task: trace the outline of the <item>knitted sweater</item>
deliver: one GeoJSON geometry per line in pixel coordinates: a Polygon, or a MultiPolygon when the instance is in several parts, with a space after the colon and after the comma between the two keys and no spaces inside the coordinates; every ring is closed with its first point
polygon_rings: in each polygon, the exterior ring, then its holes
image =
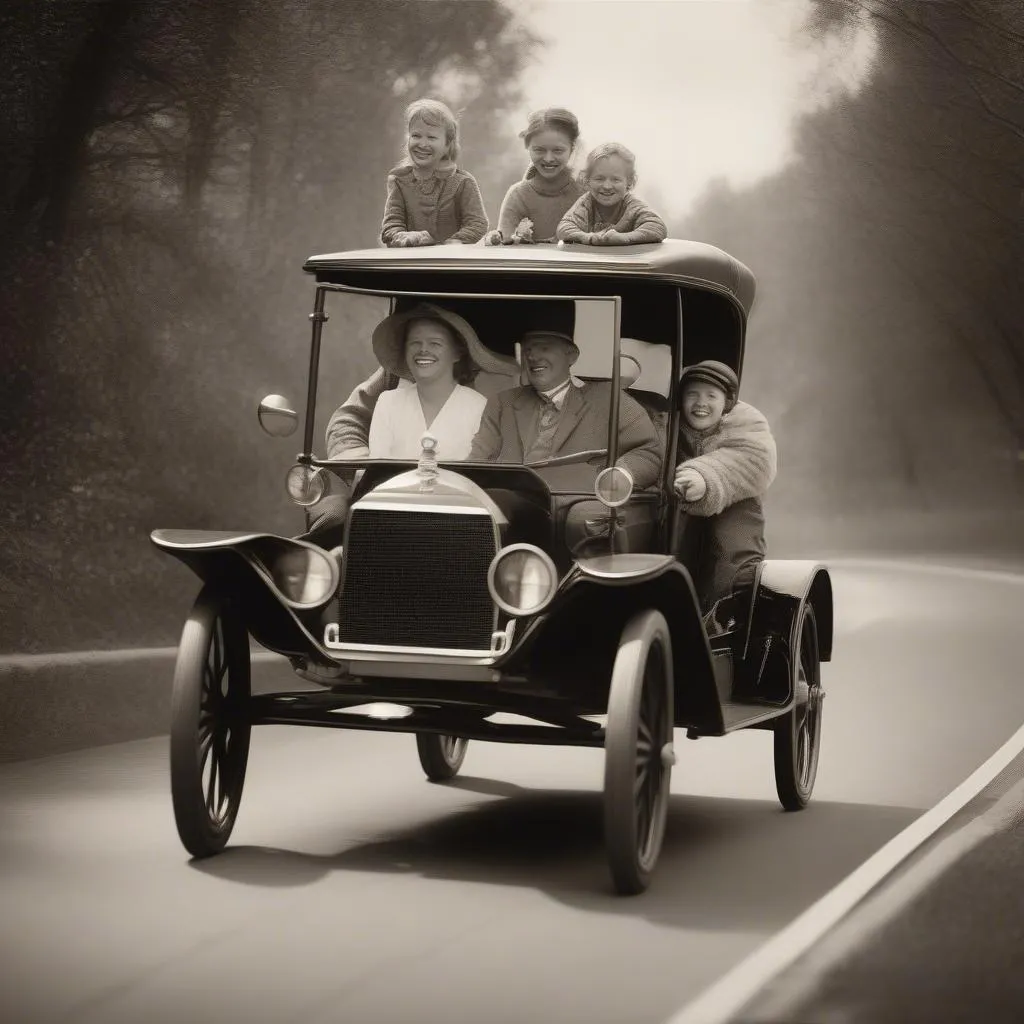
{"type": "Polygon", "coordinates": [[[633,194],[629,192],[619,206],[606,212],[594,199],[592,193],[586,192],[564,215],[557,228],[557,239],[568,242],[586,242],[587,233],[612,229],[626,234],[627,238],[622,244],[638,244],[659,242],[667,237],[667,227],[663,219],[633,194]]]}
{"type": "Polygon", "coordinates": [[[510,186],[501,205],[498,228],[504,239],[508,242],[522,218],[529,218],[533,224],[533,242],[555,241],[559,221],[582,194],[584,190],[567,169],[555,179],[549,182],[538,175],[532,165],[522,179],[510,186]]]}
{"type": "Polygon", "coordinates": [[[456,240],[469,244],[479,241],[487,231],[489,224],[478,183],[471,174],[448,162],[439,167],[428,179],[418,179],[412,165],[399,165],[389,172],[387,180],[387,197],[380,238],[384,245],[391,246],[398,233],[406,231],[427,231],[435,243],[456,240]]]}
{"type": "Polygon", "coordinates": [[[722,418],[715,427],[705,431],[694,430],[683,419],[680,430],[678,451],[686,457],[681,464],[700,473],[707,486],[706,494],[698,501],[680,502],[681,511],[698,516],[715,516],[738,501],[763,495],[774,479],[777,471],[777,448],[767,420],[755,407],[743,402],[737,402],[736,406],[722,418]]]}

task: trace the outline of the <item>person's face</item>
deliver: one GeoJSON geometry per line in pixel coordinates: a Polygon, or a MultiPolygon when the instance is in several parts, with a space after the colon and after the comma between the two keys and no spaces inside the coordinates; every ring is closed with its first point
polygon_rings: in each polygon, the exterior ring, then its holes
{"type": "Polygon", "coordinates": [[[539,391],[547,391],[561,384],[568,378],[577,353],[574,346],[559,338],[539,336],[531,338],[524,342],[522,348],[522,355],[530,383],[539,391]]]}
{"type": "Polygon", "coordinates": [[[422,383],[454,378],[454,368],[461,354],[460,349],[446,326],[432,320],[414,320],[409,325],[406,337],[405,355],[406,363],[415,382],[422,383]]]}
{"type": "Polygon", "coordinates": [[[604,157],[596,161],[589,176],[588,187],[595,200],[602,206],[615,206],[623,200],[628,190],[629,172],[625,161],[620,156],[613,155],[604,157]]]}
{"type": "Polygon", "coordinates": [[[566,168],[572,152],[572,143],[563,132],[553,129],[547,129],[532,136],[529,141],[528,150],[531,161],[539,176],[544,179],[554,179],[566,168]]]}
{"type": "Polygon", "coordinates": [[[443,158],[447,149],[446,133],[443,126],[434,126],[426,124],[421,117],[417,116],[409,122],[407,138],[407,152],[414,165],[419,169],[425,170],[437,166],[443,158]]]}
{"type": "Polygon", "coordinates": [[[718,424],[724,413],[726,398],[725,392],[714,384],[698,380],[690,380],[685,386],[683,396],[683,410],[686,421],[693,429],[704,430],[712,428],[718,424]]]}

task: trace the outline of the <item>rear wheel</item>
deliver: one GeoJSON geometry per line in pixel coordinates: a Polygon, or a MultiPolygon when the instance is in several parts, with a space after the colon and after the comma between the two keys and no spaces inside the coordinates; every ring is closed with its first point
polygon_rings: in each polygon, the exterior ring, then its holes
{"type": "Polygon", "coordinates": [[[171,793],[176,825],[180,839],[188,852],[199,859],[221,852],[231,834],[238,813],[246,772],[251,730],[247,706],[250,695],[250,659],[247,630],[230,608],[209,588],[202,589],[182,632],[173,681],[170,750],[171,793]]]}
{"type": "Polygon", "coordinates": [[[783,807],[788,811],[801,810],[809,802],[816,778],[820,745],[823,691],[820,684],[820,663],[816,622],[812,605],[806,604],[802,613],[797,644],[793,708],[776,721],[774,729],[774,757],[777,794],[783,807]]]}
{"type": "Polygon", "coordinates": [[[635,895],[647,889],[662,846],[667,816],[674,751],[672,745],[674,722],[672,653],[669,629],[661,612],[650,610],[634,616],[623,631],[613,669],[609,695],[605,746],[604,821],[606,851],[615,888],[621,895],[635,895]]]}
{"type": "Polygon", "coordinates": [[[428,780],[437,782],[450,780],[455,777],[460,769],[466,755],[468,739],[437,734],[417,733],[416,738],[419,760],[428,780]]]}

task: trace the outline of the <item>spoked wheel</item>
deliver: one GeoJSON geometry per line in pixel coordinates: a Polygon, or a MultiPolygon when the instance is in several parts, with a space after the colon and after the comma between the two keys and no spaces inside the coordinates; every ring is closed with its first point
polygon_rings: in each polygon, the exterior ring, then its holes
{"type": "Polygon", "coordinates": [[[428,780],[437,782],[450,780],[455,777],[460,769],[466,755],[468,739],[444,735],[417,733],[416,738],[419,760],[428,780]]]}
{"type": "Polygon", "coordinates": [[[247,632],[243,624],[211,589],[203,588],[183,629],[173,681],[170,757],[172,801],[178,834],[187,851],[198,859],[221,852],[231,833],[240,807],[252,729],[247,717],[250,692],[250,658],[247,632]]]}
{"type": "Polygon", "coordinates": [[[808,604],[804,609],[799,630],[794,699],[793,709],[776,721],[774,729],[774,756],[776,787],[781,804],[788,811],[801,810],[809,802],[816,778],[820,745],[823,692],[820,683],[820,664],[816,622],[812,606],[808,604]]]}
{"type": "Polygon", "coordinates": [[[667,815],[674,752],[672,747],[674,720],[672,656],[669,628],[662,614],[652,610],[635,615],[623,631],[613,669],[609,695],[605,748],[604,821],[606,851],[615,888],[621,895],[635,895],[647,889],[662,846],[667,815]]]}

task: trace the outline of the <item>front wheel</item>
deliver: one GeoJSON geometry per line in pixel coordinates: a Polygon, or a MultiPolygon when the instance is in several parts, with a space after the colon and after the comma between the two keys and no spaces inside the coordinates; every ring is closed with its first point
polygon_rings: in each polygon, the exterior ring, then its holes
{"type": "Polygon", "coordinates": [[[246,629],[227,604],[208,587],[202,590],[187,620],[180,641],[173,684],[170,747],[171,794],[177,830],[185,849],[197,859],[221,852],[231,834],[238,813],[246,772],[251,730],[247,706],[251,691],[248,637],[246,629]]]}
{"type": "Polygon", "coordinates": [[[792,709],[776,721],[774,729],[774,763],[777,794],[784,810],[795,811],[804,808],[810,800],[816,777],[820,747],[823,691],[820,684],[820,664],[816,622],[812,606],[808,603],[803,610],[798,633],[794,687],[794,701],[792,709]]]}
{"type": "Polygon", "coordinates": [[[455,777],[462,766],[468,746],[468,739],[450,736],[426,733],[416,733],[417,749],[421,766],[429,780],[434,782],[447,781],[455,777]]]}
{"type": "Polygon", "coordinates": [[[622,633],[610,683],[605,746],[604,821],[606,851],[615,888],[622,895],[635,895],[647,889],[661,849],[666,823],[674,752],[672,744],[674,723],[672,651],[669,629],[661,612],[650,610],[633,617],[622,633]]]}

